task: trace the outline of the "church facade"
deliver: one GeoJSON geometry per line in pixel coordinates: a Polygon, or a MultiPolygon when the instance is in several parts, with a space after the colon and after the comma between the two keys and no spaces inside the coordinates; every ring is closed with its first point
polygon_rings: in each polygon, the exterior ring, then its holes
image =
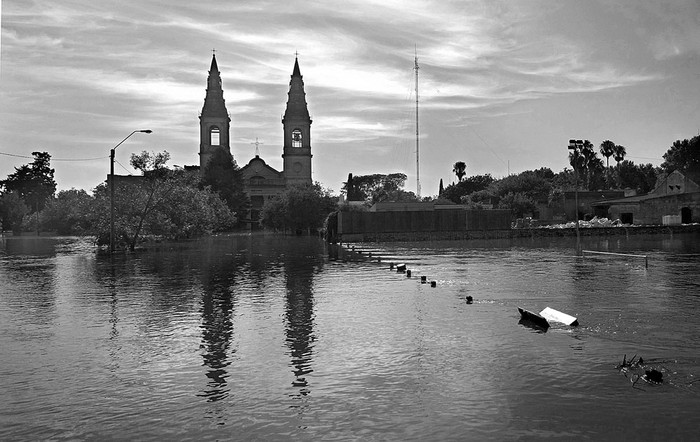
{"type": "MultiPolygon", "coordinates": [[[[255,220],[265,201],[281,193],[290,185],[312,183],[311,121],[306,100],[303,78],[296,58],[290,81],[286,109],[282,118],[283,134],[283,171],[278,171],[267,164],[258,154],[245,165],[241,169],[245,192],[251,203],[251,219],[255,220]]],[[[220,73],[215,55],[213,55],[208,77],[205,100],[200,116],[200,173],[203,173],[215,149],[224,149],[230,153],[230,127],[231,119],[225,104],[220,73]]]]}

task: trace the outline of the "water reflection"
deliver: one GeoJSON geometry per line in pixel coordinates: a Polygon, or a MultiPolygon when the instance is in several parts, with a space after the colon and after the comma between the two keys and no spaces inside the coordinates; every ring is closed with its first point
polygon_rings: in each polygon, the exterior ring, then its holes
{"type": "Polygon", "coordinates": [[[227,384],[228,372],[227,368],[231,363],[231,359],[236,350],[231,347],[234,329],[233,318],[235,310],[236,298],[233,288],[236,282],[236,270],[244,264],[239,256],[228,253],[223,255],[215,255],[215,259],[211,259],[212,254],[206,254],[210,259],[202,264],[201,278],[202,290],[202,304],[201,308],[202,322],[201,326],[202,334],[203,363],[209,369],[206,373],[208,380],[207,387],[200,396],[206,397],[208,402],[214,402],[227,398],[231,389],[227,384]]]}
{"type": "Polygon", "coordinates": [[[312,285],[314,269],[313,263],[299,260],[289,260],[285,262],[286,294],[285,314],[286,324],[286,343],[290,351],[291,362],[295,379],[291,384],[300,388],[299,392],[302,396],[308,394],[308,383],[305,376],[313,371],[311,366],[312,358],[313,342],[315,338],[313,334],[314,304],[312,285]]]}
{"type": "Polygon", "coordinates": [[[291,366],[294,377],[292,384],[298,391],[290,396],[295,400],[290,407],[298,409],[300,414],[309,407],[305,398],[311,391],[307,376],[313,372],[313,351],[316,338],[314,334],[314,303],[313,282],[314,274],[322,268],[323,260],[317,254],[317,245],[312,238],[298,242],[299,248],[292,254],[288,254],[284,262],[284,270],[286,290],[285,306],[286,334],[286,342],[291,360],[291,366]]]}
{"type": "Polygon", "coordinates": [[[0,301],[5,301],[12,310],[20,317],[24,318],[21,322],[25,326],[31,326],[35,332],[48,328],[57,316],[56,285],[60,275],[57,267],[56,254],[56,241],[48,238],[18,237],[0,239],[0,280],[6,289],[0,291],[3,296],[0,301]]]}

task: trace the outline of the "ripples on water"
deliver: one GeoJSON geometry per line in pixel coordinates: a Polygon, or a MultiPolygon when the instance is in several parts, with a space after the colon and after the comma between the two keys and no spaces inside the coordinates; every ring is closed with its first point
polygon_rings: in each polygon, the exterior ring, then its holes
{"type": "Polygon", "coordinates": [[[385,440],[454,440],[570,438],[692,438],[697,431],[700,320],[696,314],[700,299],[698,235],[669,237],[586,239],[583,248],[649,255],[648,269],[642,260],[610,257],[573,257],[570,239],[355,245],[355,251],[327,246],[313,238],[230,236],[180,244],[159,245],[139,254],[110,256],[97,254],[87,240],[73,239],[0,239],[0,386],[4,394],[0,412],[0,440],[72,439],[385,440]],[[519,324],[518,306],[537,311],[549,306],[579,317],[580,327],[553,326],[547,333],[519,324]],[[633,384],[614,367],[636,353],[664,372],[663,385],[633,384]],[[390,262],[408,264],[412,278],[388,269],[390,262]],[[419,282],[422,275],[437,282],[435,289],[419,282]],[[468,294],[476,300],[471,306],[463,301],[468,294]]]}

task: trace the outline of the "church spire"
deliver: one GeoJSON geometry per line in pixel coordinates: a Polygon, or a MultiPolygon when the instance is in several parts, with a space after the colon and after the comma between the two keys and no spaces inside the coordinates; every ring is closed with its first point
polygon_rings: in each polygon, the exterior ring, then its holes
{"type": "Polygon", "coordinates": [[[295,120],[301,118],[309,120],[310,125],[310,117],[307,106],[305,95],[303,77],[301,74],[297,57],[295,60],[293,71],[290,81],[290,88],[288,94],[288,98],[287,107],[283,119],[283,121],[289,117],[295,119],[295,120]]]}
{"type": "Polygon", "coordinates": [[[287,105],[282,121],[284,132],[284,168],[283,172],[287,184],[302,183],[311,184],[312,180],[311,159],[311,138],[310,127],[312,123],[309,113],[305,95],[303,78],[301,74],[297,57],[296,57],[289,88],[287,105]]]}
{"type": "Polygon", "coordinates": [[[218,116],[216,117],[228,116],[223,95],[222,82],[215,55],[213,54],[207,82],[207,87],[205,100],[202,112],[202,116],[218,116]]]}
{"type": "Polygon", "coordinates": [[[292,77],[301,77],[301,75],[298,62],[298,57],[296,57],[295,60],[295,65],[293,70],[292,77]]]}
{"type": "Polygon", "coordinates": [[[203,107],[199,117],[200,121],[200,173],[204,173],[205,168],[211,157],[216,150],[222,148],[230,152],[229,140],[230,118],[228,114],[223,96],[222,82],[215,55],[213,54],[210,68],[208,76],[206,94],[203,107]]]}

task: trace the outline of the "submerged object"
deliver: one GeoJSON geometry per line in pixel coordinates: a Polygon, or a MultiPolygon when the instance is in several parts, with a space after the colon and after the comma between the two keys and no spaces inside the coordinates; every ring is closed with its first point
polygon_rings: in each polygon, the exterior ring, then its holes
{"type": "Polygon", "coordinates": [[[539,313],[540,315],[550,321],[562,323],[572,326],[577,326],[579,324],[576,318],[567,314],[556,310],[549,307],[547,307],[539,313]]]}
{"type": "Polygon", "coordinates": [[[652,370],[645,370],[644,379],[649,383],[662,383],[663,381],[663,373],[655,369],[650,369],[652,370]]]}
{"type": "Polygon", "coordinates": [[[548,320],[536,313],[518,307],[518,311],[519,311],[521,315],[521,319],[546,330],[550,327],[548,320]]]}

